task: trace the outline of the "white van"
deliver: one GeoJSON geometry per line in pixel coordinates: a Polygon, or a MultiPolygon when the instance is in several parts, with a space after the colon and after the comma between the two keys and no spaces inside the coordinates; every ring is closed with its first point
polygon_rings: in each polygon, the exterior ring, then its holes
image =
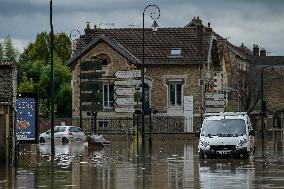
{"type": "Polygon", "coordinates": [[[222,156],[228,156],[238,158],[247,158],[252,154],[250,153],[254,154],[255,145],[254,144],[254,137],[255,133],[252,127],[249,117],[246,112],[226,112],[222,113],[206,113],[202,125],[200,133],[200,137],[199,141],[198,148],[199,155],[201,159],[222,156]]]}

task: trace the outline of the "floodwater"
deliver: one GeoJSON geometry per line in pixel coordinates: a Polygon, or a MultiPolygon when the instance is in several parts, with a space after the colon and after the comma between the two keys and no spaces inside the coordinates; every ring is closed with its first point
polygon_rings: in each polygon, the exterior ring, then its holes
{"type": "Polygon", "coordinates": [[[162,141],[157,141],[153,140],[151,148],[147,140],[144,151],[140,143],[137,148],[137,141],[132,142],[130,141],[113,140],[110,145],[106,146],[102,149],[95,148],[86,144],[65,144],[67,145],[56,144],[55,148],[56,156],[53,162],[49,154],[50,148],[50,144],[32,145],[22,145],[20,151],[19,167],[11,168],[13,167],[0,166],[0,188],[54,188],[58,189],[63,188],[89,189],[87,188],[108,189],[146,189],[151,188],[155,189],[216,188],[284,188],[284,152],[283,137],[276,135],[270,137],[266,136],[264,146],[258,138],[255,157],[247,160],[228,159],[206,160],[200,161],[197,152],[197,139],[190,141],[173,140],[165,139],[162,141]]]}

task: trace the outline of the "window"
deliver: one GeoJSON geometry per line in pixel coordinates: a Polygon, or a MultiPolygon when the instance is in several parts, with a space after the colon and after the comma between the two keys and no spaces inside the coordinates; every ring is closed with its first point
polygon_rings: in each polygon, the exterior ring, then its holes
{"type": "Polygon", "coordinates": [[[171,55],[174,56],[180,56],[181,54],[181,48],[172,48],[171,51],[171,55]]]}
{"type": "Polygon", "coordinates": [[[182,100],[182,82],[180,81],[171,81],[168,83],[169,91],[169,95],[168,93],[169,101],[169,106],[181,106],[182,100]]]}
{"type": "Polygon", "coordinates": [[[113,107],[114,97],[114,88],[113,84],[104,84],[103,87],[103,104],[104,108],[111,108],[113,107]]]}
{"type": "Polygon", "coordinates": [[[99,122],[98,120],[98,125],[100,129],[108,128],[110,125],[110,121],[100,120],[99,122]]]}

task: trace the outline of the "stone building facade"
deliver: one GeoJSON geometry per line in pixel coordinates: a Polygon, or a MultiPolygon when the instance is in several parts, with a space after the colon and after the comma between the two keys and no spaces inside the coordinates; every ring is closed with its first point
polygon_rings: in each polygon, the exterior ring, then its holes
{"type": "Polygon", "coordinates": [[[12,161],[13,157],[14,137],[15,108],[16,92],[16,63],[8,61],[0,61],[0,150],[0,162],[4,162],[8,163],[12,161]]]}
{"type": "MultiPolygon", "coordinates": [[[[222,82],[225,86],[227,81],[218,78],[226,74],[223,55],[223,43],[219,40],[219,36],[209,27],[203,25],[201,19],[197,17],[192,19],[190,23],[184,27],[178,28],[159,28],[157,32],[153,31],[150,27],[145,29],[145,80],[149,87],[149,100],[151,109],[156,111],[159,115],[172,116],[184,116],[184,96],[193,96],[193,115],[199,121],[204,112],[204,92],[210,92],[210,87],[217,92],[222,92],[216,88],[221,86],[218,82],[222,82]],[[209,75],[205,73],[215,73],[209,75]]],[[[119,70],[133,70],[141,69],[142,61],[142,28],[102,29],[96,27],[92,30],[88,25],[82,38],[77,40],[77,50],[75,54],[67,63],[72,69],[73,77],[72,83],[73,91],[73,118],[79,117],[80,111],[80,63],[90,60],[94,57],[102,60],[104,73],[102,79],[104,86],[110,87],[115,81],[114,73],[119,70]]],[[[103,110],[99,112],[99,115],[116,116],[132,116],[132,114],[124,113],[116,113],[113,107],[105,106],[103,110]]],[[[83,111],[81,116],[86,117],[91,116],[91,114],[83,111]]]]}

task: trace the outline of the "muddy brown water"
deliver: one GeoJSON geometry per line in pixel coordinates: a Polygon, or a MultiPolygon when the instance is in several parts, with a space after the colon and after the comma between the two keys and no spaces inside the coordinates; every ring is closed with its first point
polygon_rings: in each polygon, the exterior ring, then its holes
{"type": "Polygon", "coordinates": [[[75,143],[63,145],[57,143],[55,147],[56,156],[53,162],[49,154],[50,150],[50,144],[36,145],[21,145],[19,164],[16,168],[0,165],[0,188],[25,188],[29,189],[34,188],[67,188],[86,189],[90,188],[107,189],[144,189],[153,188],[153,189],[218,188],[284,188],[284,151],[283,138],[279,135],[271,137],[266,136],[264,146],[261,139],[257,139],[256,152],[255,157],[246,160],[230,159],[221,159],[199,160],[197,149],[197,139],[188,141],[174,140],[153,141],[150,148],[147,140],[144,150],[136,141],[112,141],[110,145],[106,146],[102,149],[91,147],[86,144],[75,143]]]}

